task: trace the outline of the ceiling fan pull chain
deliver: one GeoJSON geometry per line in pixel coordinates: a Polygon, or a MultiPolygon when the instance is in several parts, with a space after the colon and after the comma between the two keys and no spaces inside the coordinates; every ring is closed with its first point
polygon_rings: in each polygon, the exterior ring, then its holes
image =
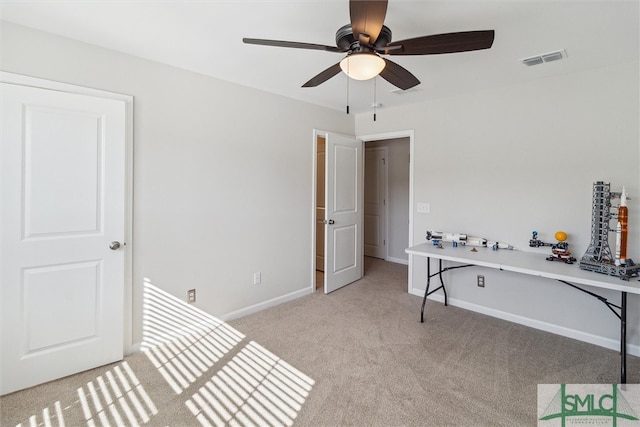
{"type": "Polygon", "coordinates": [[[377,77],[374,77],[374,91],[373,110],[373,119],[374,123],[376,121],[377,103],[377,77]]]}
{"type": "MultiPolygon", "coordinates": [[[[349,82],[350,78],[347,71],[347,77],[346,82],[347,80],[346,93],[346,97],[347,95],[346,102],[346,114],[349,114],[349,82]]],[[[347,59],[347,70],[349,70],[349,59],[347,59]]]]}

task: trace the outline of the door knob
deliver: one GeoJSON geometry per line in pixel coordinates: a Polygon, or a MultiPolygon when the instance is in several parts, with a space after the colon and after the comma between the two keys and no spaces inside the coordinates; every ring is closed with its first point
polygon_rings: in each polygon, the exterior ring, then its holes
{"type": "Polygon", "coordinates": [[[109,248],[112,250],[117,250],[119,249],[121,245],[120,242],[116,241],[112,241],[109,245],[109,248]]]}
{"type": "Polygon", "coordinates": [[[326,220],[324,221],[326,225],[327,224],[331,225],[335,224],[335,221],[331,219],[327,220],[329,221],[326,220]]]}

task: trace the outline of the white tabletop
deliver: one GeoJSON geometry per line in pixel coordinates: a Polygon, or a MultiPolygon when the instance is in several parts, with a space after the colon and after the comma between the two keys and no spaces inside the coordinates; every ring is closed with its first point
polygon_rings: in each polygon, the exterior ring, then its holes
{"type": "Polygon", "coordinates": [[[475,247],[477,252],[472,251],[473,246],[463,246],[453,247],[451,243],[443,242],[441,248],[435,247],[431,241],[408,248],[404,251],[409,254],[480,266],[570,282],[574,284],[579,284],[636,294],[640,294],[640,282],[636,276],[628,281],[616,277],[580,269],[578,260],[573,264],[555,261],[547,261],[545,253],[539,253],[500,249],[495,251],[490,248],[480,247],[475,247]]]}

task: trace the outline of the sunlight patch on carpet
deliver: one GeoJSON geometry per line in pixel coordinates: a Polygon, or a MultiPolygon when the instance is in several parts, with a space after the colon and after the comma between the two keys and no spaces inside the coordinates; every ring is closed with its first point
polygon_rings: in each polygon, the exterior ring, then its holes
{"type": "Polygon", "coordinates": [[[145,278],[143,296],[143,336],[142,349],[176,394],[180,394],[200,377],[244,338],[242,334],[224,322],[154,286],[149,279],[145,278]]]}
{"type": "Polygon", "coordinates": [[[287,363],[255,342],[251,341],[221,369],[217,372],[215,376],[202,387],[185,403],[203,427],[229,425],[291,426],[312,388],[315,381],[287,363]]]}
{"type": "MultiPolygon", "coordinates": [[[[59,400],[52,404],[53,408],[45,407],[42,411],[41,416],[35,414],[29,417],[28,424],[26,422],[24,426],[51,426],[65,427],[65,423],[63,413],[63,409],[59,400]]],[[[23,423],[20,423],[15,426],[18,427],[23,427],[23,423]]]]}
{"type": "Polygon", "coordinates": [[[159,411],[126,361],[94,379],[95,381],[90,381],[84,386],[77,389],[78,398],[87,424],[89,426],[102,425],[100,426],[120,425],[136,426],[148,423],[152,417],[159,411]]]}

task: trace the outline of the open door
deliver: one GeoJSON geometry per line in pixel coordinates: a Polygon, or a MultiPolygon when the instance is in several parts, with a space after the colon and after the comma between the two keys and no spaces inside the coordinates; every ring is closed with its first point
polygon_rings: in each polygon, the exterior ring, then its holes
{"type": "Polygon", "coordinates": [[[363,142],[352,137],[333,133],[325,133],[326,147],[325,226],[324,289],[325,293],[329,293],[357,280],[363,277],[363,254],[362,250],[363,214],[363,142]]]}

